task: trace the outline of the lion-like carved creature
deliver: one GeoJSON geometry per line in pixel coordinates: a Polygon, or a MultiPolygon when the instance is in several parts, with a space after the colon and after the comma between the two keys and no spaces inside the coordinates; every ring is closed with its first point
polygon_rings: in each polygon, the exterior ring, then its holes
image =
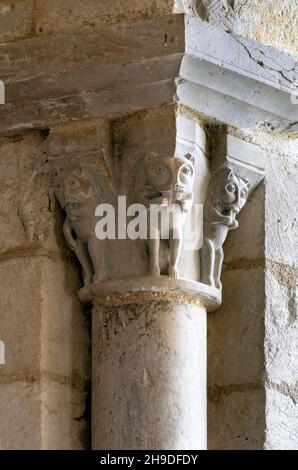
{"type": "Polygon", "coordinates": [[[201,251],[201,281],[204,283],[220,289],[221,287],[221,272],[224,255],[222,247],[227,237],[228,231],[237,229],[239,224],[236,218],[248,199],[250,184],[227,167],[221,167],[215,172],[210,181],[204,211],[204,242],[201,251]]]}
{"type": "Polygon", "coordinates": [[[160,238],[168,239],[169,243],[169,262],[168,275],[173,278],[178,278],[178,271],[177,267],[182,246],[183,240],[183,226],[186,216],[191,210],[193,203],[193,189],[195,176],[194,163],[193,157],[189,154],[179,157],[173,157],[163,156],[156,154],[149,154],[145,158],[139,165],[139,170],[136,176],[136,191],[139,202],[145,205],[150,215],[150,232],[148,236],[149,259],[150,273],[153,276],[160,276],[160,270],[159,258],[160,252],[160,238]],[[158,210],[159,216],[154,219],[152,208],[153,204],[158,210]]]}
{"type": "Polygon", "coordinates": [[[95,229],[95,210],[97,206],[101,201],[101,192],[99,184],[95,184],[92,177],[86,169],[80,166],[67,173],[62,183],[62,187],[57,188],[56,195],[67,216],[64,223],[63,230],[68,246],[74,251],[82,267],[84,283],[85,285],[102,280],[104,276],[104,255],[102,242],[96,238],[95,229]]]}

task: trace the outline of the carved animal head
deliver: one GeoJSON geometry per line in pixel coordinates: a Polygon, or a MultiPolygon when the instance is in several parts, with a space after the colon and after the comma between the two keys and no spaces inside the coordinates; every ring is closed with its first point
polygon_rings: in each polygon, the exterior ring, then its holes
{"type": "Polygon", "coordinates": [[[163,196],[169,196],[170,192],[176,199],[180,200],[184,198],[190,193],[192,192],[195,178],[194,163],[193,157],[189,154],[179,157],[168,157],[152,153],[146,156],[141,167],[141,180],[140,177],[140,171],[138,175],[138,187],[139,191],[145,191],[149,200],[152,199],[163,196]]]}
{"type": "Polygon", "coordinates": [[[220,212],[224,215],[228,215],[232,211],[237,214],[242,209],[246,202],[248,197],[250,185],[248,181],[237,175],[234,171],[229,168],[224,167],[217,171],[214,175],[211,183],[213,204],[216,208],[220,208],[220,212]]]}
{"type": "Polygon", "coordinates": [[[99,194],[100,190],[98,186],[95,185],[91,176],[87,170],[81,166],[74,169],[65,176],[63,183],[63,205],[66,211],[74,211],[84,207],[92,205],[98,202],[99,194]]]}

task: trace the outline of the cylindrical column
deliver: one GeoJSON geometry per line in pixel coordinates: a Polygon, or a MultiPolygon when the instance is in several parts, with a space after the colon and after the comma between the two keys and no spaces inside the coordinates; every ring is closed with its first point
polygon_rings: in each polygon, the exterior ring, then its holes
{"type": "Polygon", "coordinates": [[[133,294],[130,300],[127,296],[123,305],[102,305],[98,298],[94,300],[92,336],[93,351],[92,398],[92,419],[93,449],[123,450],[134,449],[162,449],[169,450],[206,449],[206,308],[197,303],[189,303],[167,300],[165,295],[163,299],[137,301],[133,294]]]}

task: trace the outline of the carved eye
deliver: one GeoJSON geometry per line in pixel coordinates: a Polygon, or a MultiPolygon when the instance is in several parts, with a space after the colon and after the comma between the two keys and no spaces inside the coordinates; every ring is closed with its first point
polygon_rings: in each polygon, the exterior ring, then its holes
{"type": "Polygon", "coordinates": [[[160,174],[166,174],[167,172],[167,170],[165,166],[164,165],[160,165],[156,167],[156,172],[160,174]]]}
{"type": "Polygon", "coordinates": [[[182,169],[182,173],[186,175],[187,175],[187,176],[192,174],[192,169],[190,167],[186,166],[185,165],[182,169]]]}
{"type": "Polygon", "coordinates": [[[70,178],[68,181],[69,186],[72,188],[74,188],[78,186],[79,185],[78,180],[74,178],[70,178]]]}
{"type": "Polygon", "coordinates": [[[233,183],[228,183],[226,186],[226,188],[227,192],[231,193],[235,193],[236,189],[235,185],[231,184],[233,183]]]}

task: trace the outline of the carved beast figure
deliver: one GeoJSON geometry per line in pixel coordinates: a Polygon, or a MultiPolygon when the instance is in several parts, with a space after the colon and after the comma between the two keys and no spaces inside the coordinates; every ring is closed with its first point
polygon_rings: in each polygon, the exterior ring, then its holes
{"type": "Polygon", "coordinates": [[[82,267],[83,273],[84,284],[87,285],[91,283],[100,281],[104,275],[104,265],[103,242],[96,238],[95,229],[95,210],[97,206],[101,201],[101,194],[99,185],[94,182],[92,177],[86,169],[81,166],[74,169],[66,175],[60,188],[56,190],[56,195],[61,205],[66,212],[66,217],[63,228],[64,235],[69,246],[75,253],[82,267]]]}
{"type": "Polygon", "coordinates": [[[191,210],[193,203],[193,189],[195,174],[193,162],[193,158],[190,154],[180,157],[171,157],[154,154],[149,154],[145,158],[139,165],[139,170],[136,176],[136,191],[139,202],[145,205],[149,213],[150,205],[156,205],[160,214],[154,221],[150,216],[150,234],[148,234],[148,240],[150,275],[159,277],[160,273],[159,255],[161,238],[168,238],[169,244],[169,263],[168,276],[175,278],[179,277],[177,267],[183,240],[183,226],[186,216],[191,210]]]}
{"type": "Polygon", "coordinates": [[[246,203],[250,186],[248,182],[236,174],[227,167],[221,167],[215,172],[210,181],[206,201],[204,208],[204,242],[201,251],[201,282],[221,289],[221,272],[224,255],[222,247],[227,237],[228,231],[237,229],[239,224],[236,218],[240,211],[246,203]]]}

